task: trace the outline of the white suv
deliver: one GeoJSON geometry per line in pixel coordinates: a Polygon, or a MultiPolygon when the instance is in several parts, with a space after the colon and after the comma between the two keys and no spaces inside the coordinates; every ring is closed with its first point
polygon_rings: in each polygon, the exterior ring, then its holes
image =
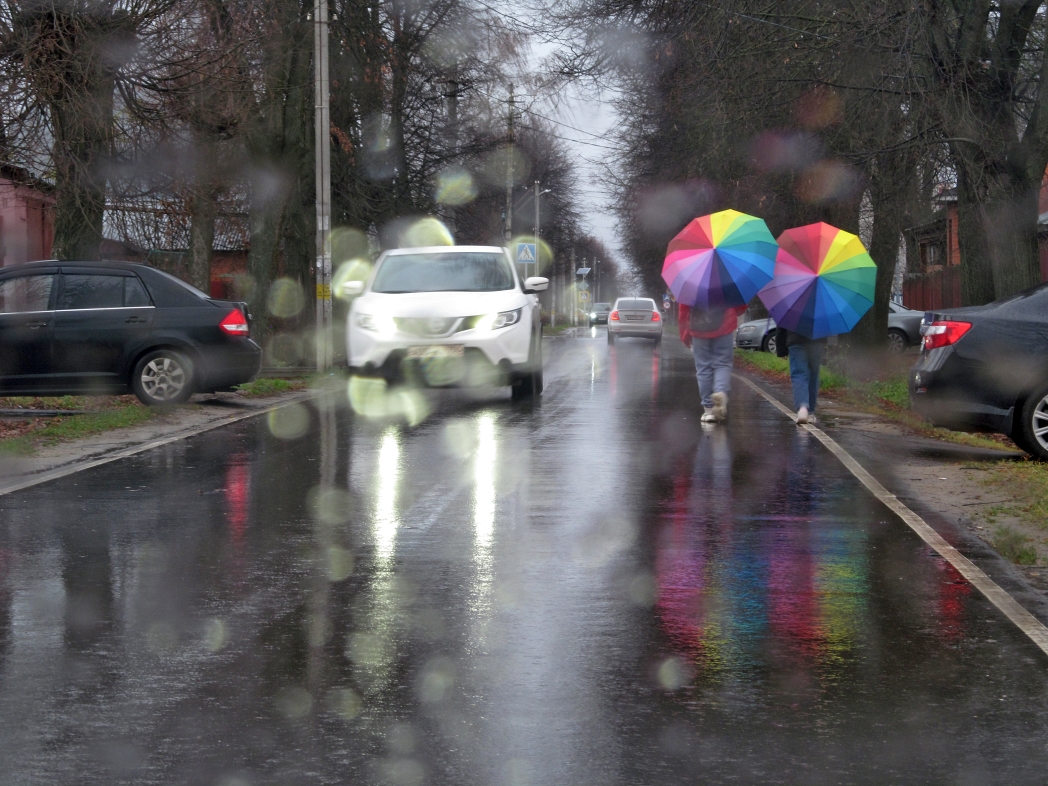
{"type": "Polygon", "coordinates": [[[538,300],[534,293],[547,289],[548,279],[534,276],[521,283],[507,250],[499,247],[471,246],[444,246],[386,250],[379,258],[367,282],[346,282],[341,293],[355,297],[349,312],[346,336],[348,362],[352,373],[435,387],[447,386],[512,385],[514,400],[536,396],[542,392],[541,318],[538,300]]]}

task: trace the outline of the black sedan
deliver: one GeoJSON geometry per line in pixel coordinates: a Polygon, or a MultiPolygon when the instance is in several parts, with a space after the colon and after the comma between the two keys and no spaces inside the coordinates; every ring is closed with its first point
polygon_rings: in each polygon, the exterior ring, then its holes
{"type": "Polygon", "coordinates": [[[963,431],[990,431],[1009,435],[1021,449],[1048,461],[1048,288],[1047,284],[985,306],[956,309],[927,315],[921,354],[910,375],[909,386],[913,408],[936,425],[963,431]]]}
{"type": "Polygon", "coordinates": [[[261,349],[251,338],[246,304],[215,300],[178,279],[154,268],[136,264],[48,261],[16,266],[0,270],[0,392],[9,395],[118,394],[132,392],[148,406],[183,402],[195,392],[212,392],[250,381],[260,369],[261,349]]]}

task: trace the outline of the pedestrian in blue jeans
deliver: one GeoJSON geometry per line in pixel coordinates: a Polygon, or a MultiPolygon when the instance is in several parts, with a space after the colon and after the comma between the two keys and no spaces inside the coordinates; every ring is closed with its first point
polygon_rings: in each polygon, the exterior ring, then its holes
{"type": "MultiPolygon", "coordinates": [[[[797,414],[796,424],[815,423],[815,412],[817,403],[821,362],[825,345],[825,339],[813,340],[792,331],[785,330],[785,347],[788,355],[795,410],[797,414]]],[[[777,341],[781,341],[781,337],[777,337],[777,341]]]]}
{"type": "Polygon", "coordinates": [[[739,314],[745,311],[745,306],[704,312],[679,303],[678,314],[678,327],[681,340],[692,352],[695,362],[697,379],[704,412],[700,419],[704,423],[722,422],[726,419],[734,357],[734,332],[737,327],[739,314]]]}

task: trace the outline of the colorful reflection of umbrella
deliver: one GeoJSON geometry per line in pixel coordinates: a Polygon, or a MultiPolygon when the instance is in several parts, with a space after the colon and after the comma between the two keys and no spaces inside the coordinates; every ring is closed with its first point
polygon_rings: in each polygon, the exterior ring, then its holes
{"type": "Polygon", "coordinates": [[[778,325],[813,339],[845,333],[851,330],[872,305],[877,270],[874,262],[857,236],[821,222],[787,230],[778,239],[779,247],[773,280],[758,294],[778,325]]]}
{"type": "Polygon", "coordinates": [[[679,303],[703,309],[720,308],[745,305],[772,278],[777,249],[774,239],[763,220],[734,210],[727,210],[694,219],[670,242],[661,275],[679,303]]]}

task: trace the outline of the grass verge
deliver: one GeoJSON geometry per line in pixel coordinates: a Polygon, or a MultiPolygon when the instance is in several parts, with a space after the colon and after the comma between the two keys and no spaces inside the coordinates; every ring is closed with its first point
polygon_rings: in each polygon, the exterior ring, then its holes
{"type": "Polygon", "coordinates": [[[237,393],[250,398],[266,397],[292,391],[301,390],[307,387],[308,381],[304,378],[260,378],[236,387],[237,393]]]}
{"type": "MultiPolygon", "coordinates": [[[[109,431],[136,425],[149,420],[156,415],[156,411],[136,402],[124,403],[84,414],[30,419],[0,424],[0,452],[17,455],[30,455],[39,447],[82,438],[109,431]]],[[[80,407],[60,407],[52,405],[50,409],[79,409],[80,407]]]]}
{"type": "MultiPolygon", "coordinates": [[[[975,447],[992,448],[1012,447],[1011,441],[1001,435],[972,434],[934,427],[910,409],[906,373],[893,373],[882,379],[865,382],[852,380],[823,366],[820,371],[820,390],[832,398],[862,411],[889,419],[924,437],[975,447]]],[[[755,352],[735,349],[736,366],[780,382],[789,382],[788,360],[765,352],[755,352]]]]}

